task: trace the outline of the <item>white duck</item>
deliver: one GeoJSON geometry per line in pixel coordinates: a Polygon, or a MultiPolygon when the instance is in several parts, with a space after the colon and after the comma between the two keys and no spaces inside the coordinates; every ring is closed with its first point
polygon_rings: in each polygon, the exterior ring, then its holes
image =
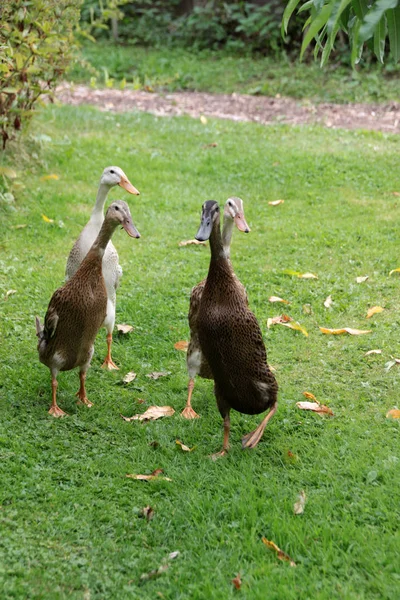
{"type": "MultiPolygon", "coordinates": [[[[66,282],[74,275],[97,237],[104,221],[104,207],[107,196],[111,188],[118,185],[130,193],[136,195],[140,193],[131,183],[121,168],[114,166],[105,168],[101,177],[95,204],[89,221],[84,228],[74,245],[68,257],[66,269],[66,282]]],[[[116,292],[122,272],[117,251],[111,241],[107,245],[103,258],[102,268],[107,292],[107,313],[103,325],[107,331],[107,354],[102,367],[109,369],[119,369],[113,361],[111,355],[112,337],[115,321],[116,292]]]]}

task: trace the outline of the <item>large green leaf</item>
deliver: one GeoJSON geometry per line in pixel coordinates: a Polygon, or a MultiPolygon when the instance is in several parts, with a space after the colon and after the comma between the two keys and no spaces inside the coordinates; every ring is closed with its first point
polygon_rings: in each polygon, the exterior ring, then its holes
{"type": "Polygon", "coordinates": [[[400,6],[395,7],[397,8],[387,10],[386,14],[389,37],[390,45],[390,51],[396,63],[400,58],[400,6]]]}
{"type": "Polygon", "coordinates": [[[360,42],[364,42],[374,36],[375,31],[382,17],[387,10],[396,8],[399,0],[377,0],[371,7],[368,12],[365,16],[360,28],[359,34],[359,38],[360,42]]]}
{"type": "Polygon", "coordinates": [[[358,18],[358,19],[362,20],[367,13],[369,8],[368,1],[366,0],[353,0],[352,3],[353,8],[355,13],[358,18]]]}
{"type": "Polygon", "coordinates": [[[378,60],[383,64],[384,53],[385,49],[386,33],[386,18],[384,14],[383,14],[375,30],[374,35],[374,52],[378,60]]]}
{"type": "Polygon", "coordinates": [[[287,5],[283,14],[282,21],[282,25],[281,29],[282,35],[283,37],[286,32],[287,34],[287,28],[289,20],[300,1],[301,0],[289,0],[289,2],[287,5]]]}
{"type": "Polygon", "coordinates": [[[320,12],[316,16],[312,21],[303,40],[301,48],[300,59],[302,58],[306,49],[310,43],[312,39],[316,37],[320,30],[324,28],[332,12],[334,5],[333,1],[329,4],[324,5],[320,12]]]}

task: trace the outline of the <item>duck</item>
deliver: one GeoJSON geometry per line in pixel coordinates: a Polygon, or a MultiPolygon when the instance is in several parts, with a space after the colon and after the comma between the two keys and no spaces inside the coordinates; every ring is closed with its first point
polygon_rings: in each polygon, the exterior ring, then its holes
{"type": "MultiPolygon", "coordinates": [[[[190,338],[187,353],[187,369],[189,378],[188,387],[188,393],[186,405],[181,414],[184,418],[189,419],[198,418],[199,416],[194,410],[191,405],[191,400],[195,382],[196,375],[206,379],[213,379],[212,373],[210,367],[201,350],[196,323],[201,299],[206,281],[206,278],[192,288],[190,298],[188,318],[190,331],[190,338]]],[[[245,219],[242,199],[233,195],[227,199],[224,208],[222,235],[222,241],[227,258],[230,259],[230,248],[234,224],[241,231],[247,233],[251,231],[245,219]]],[[[246,290],[238,279],[237,284],[241,289],[247,303],[248,302],[246,290]]]]}
{"type": "MultiPolygon", "coordinates": [[[[111,188],[118,185],[131,194],[136,195],[141,194],[131,183],[122,169],[116,166],[105,167],[101,177],[95,204],[90,218],[73,247],[67,259],[66,272],[66,282],[75,274],[96,238],[104,221],[104,207],[107,196],[111,188]]],[[[110,370],[118,370],[119,368],[113,360],[111,352],[116,308],[116,293],[122,273],[117,251],[110,240],[104,254],[103,261],[103,274],[108,294],[107,313],[103,324],[107,332],[107,354],[101,367],[110,370]]]]}
{"type": "Polygon", "coordinates": [[[214,391],[218,408],[223,420],[224,433],[222,450],[211,457],[215,459],[225,455],[229,451],[230,411],[233,409],[243,414],[255,415],[268,411],[257,428],[242,438],[242,448],[254,448],[259,443],[266,426],[277,410],[278,384],[267,362],[267,355],[260,328],[256,318],[244,298],[223,244],[220,228],[220,213],[218,203],[213,200],[207,200],[202,207],[201,224],[195,237],[199,242],[209,239],[211,254],[210,266],[201,299],[196,323],[201,349],[212,371],[214,382],[214,391]]]}
{"type": "Polygon", "coordinates": [[[57,379],[59,371],[69,371],[79,366],[80,387],[77,393],[79,403],[91,407],[92,403],[88,400],[85,387],[86,376],[94,351],[94,340],[104,321],[107,312],[108,296],[103,270],[103,261],[107,246],[116,228],[121,225],[130,237],[139,238],[140,234],[133,223],[128,205],[123,201],[115,201],[109,207],[99,232],[92,246],[76,272],[64,285],[55,291],[51,299],[42,325],[36,316],[36,334],[38,338],[38,346],[39,360],[51,370],[52,402],[49,412],[53,417],[62,417],[67,414],[58,406],[56,396],[58,384],[57,379]]]}

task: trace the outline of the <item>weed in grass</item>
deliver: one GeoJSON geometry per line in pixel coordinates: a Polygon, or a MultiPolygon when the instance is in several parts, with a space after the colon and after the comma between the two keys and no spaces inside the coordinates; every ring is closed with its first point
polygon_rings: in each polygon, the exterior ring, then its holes
{"type": "MultiPolygon", "coordinates": [[[[398,574],[399,422],[384,417],[398,402],[399,372],[396,366],[386,372],[384,366],[390,355],[399,356],[399,280],[388,272],[398,266],[398,234],[400,177],[398,167],[399,137],[380,134],[310,128],[269,127],[209,119],[206,125],[187,118],[161,119],[144,114],[105,114],[90,108],[48,107],[33,124],[32,135],[42,137],[40,159],[13,165],[26,188],[16,195],[15,210],[2,206],[0,287],[1,358],[0,503],[0,584],[3,598],[157,598],[234,598],[238,594],[253,599],[398,598],[400,591],[398,574]],[[178,242],[195,236],[203,199],[216,198],[221,204],[231,195],[243,197],[251,235],[234,237],[232,259],[237,275],[246,286],[251,307],[263,328],[269,361],[275,368],[280,390],[278,411],[254,452],[241,451],[240,436],[257,424],[259,418],[233,413],[230,455],[215,464],[207,456],[220,448],[221,424],[210,381],[197,380],[194,401],[201,418],[190,422],[178,417],[186,399],[187,377],[184,354],[173,347],[188,336],[187,313],[190,290],[208,271],[209,249],[199,246],[178,247],[178,242]],[[43,316],[52,293],[63,281],[66,258],[93,207],[99,175],[107,164],[119,164],[142,193],[130,202],[132,216],[142,235],[139,245],[121,236],[116,243],[124,273],[118,295],[117,322],[135,325],[132,334],[115,337],[114,357],[122,371],[111,374],[100,369],[106,345],[101,331],[86,384],[95,408],[75,406],[76,372],[60,374],[60,402],[72,416],[56,421],[47,415],[50,393],[48,373],[37,358],[34,315],[43,316]],[[309,337],[283,327],[266,328],[266,320],[282,310],[267,300],[272,294],[291,301],[284,311],[308,330],[309,337]],[[151,405],[172,405],[176,415],[148,423],[126,422],[119,416],[143,412],[151,405]],[[335,412],[329,419],[295,408],[306,389],[335,412]],[[372,329],[365,336],[325,336],[318,327],[372,329]],[[160,467],[171,481],[142,482],[126,478],[127,473],[150,473],[160,467]],[[297,562],[295,568],[279,560],[260,540],[264,535],[297,562]],[[160,567],[176,549],[181,553],[158,578],[140,582],[140,576],[160,567]],[[292,507],[302,489],[308,498],[302,515],[295,515],[292,507]],[[318,279],[306,280],[284,274],[285,269],[318,274],[318,279]],[[378,304],[386,309],[366,321],[367,308],[378,304]],[[130,370],[138,375],[129,385],[117,385],[130,370]],[[172,374],[154,381],[145,375],[155,370],[172,374]],[[230,581],[240,572],[243,587],[238,593],[230,581]],[[149,505],[154,509],[154,519],[138,518],[149,505]],[[382,348],[382,355],[363,356],[371,348],[382,348]],[[267,202],[282,198],[286,203],[271,208],[267,202]],[[209,139],[218,139],[218,147],[204,148],[209,139]],[[59,174],[59,180],[41,180],[48,173],[59,174]],[[195,449],[184,453],[175,440],[195,449]],[[329,294],[333,301],[329,310],[322,304],[329,294]],[[363,274],[370,278],[360,285],[354,280],[363,274]],[[46,224],[42,214],[55,220],[46,224]]],[[[123,196],[113,189],[109,200],[123,196]]]]}

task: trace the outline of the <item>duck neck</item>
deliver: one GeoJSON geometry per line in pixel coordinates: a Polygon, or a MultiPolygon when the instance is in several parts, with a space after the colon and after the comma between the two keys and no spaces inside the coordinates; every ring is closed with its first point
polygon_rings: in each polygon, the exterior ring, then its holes
{"type": "Polygon", "coordinates": [[[220,221],[219,216],[214,223],[211,234],[209,240],[211,252],[211,261],[216,261],[227,260],[223,240],[221,234],[220,225],[220,221]]]}
{"type": "Polygon", "coordinates": [[[222,243],[225,256],[228,259],[230,259],[230,248],[233,230],[234,223],[232,219],[228,217],[224,216],[222,232],[222,243]]]}
{"type": "Polygon", "coordinates": [[[96,199],[95,205],[92,211],[91,217],[91,221],[103,223],[104,219],[104,207],[107,196],[110,190],[109,186],[103,183],[100,183],[97,194],[96,199]]]}
{"type": "Polygon", "coordinates": [[[118,224],[104,219],[100,230],[98,235],[89,252],[91,256],[95,255],[102,258],[104,254],[106,247],[112,236],[118,224]]]}

